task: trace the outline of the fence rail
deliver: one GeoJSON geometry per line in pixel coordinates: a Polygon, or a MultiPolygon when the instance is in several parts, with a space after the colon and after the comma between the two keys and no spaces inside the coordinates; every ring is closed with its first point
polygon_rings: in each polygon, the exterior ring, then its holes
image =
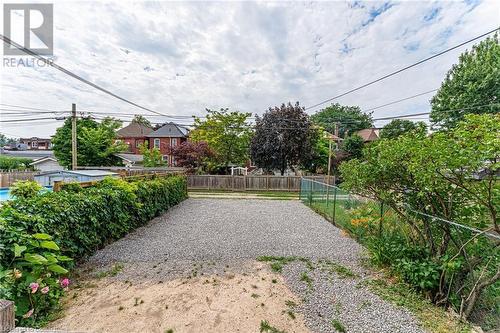
{"type": "MultiPolygon", "coordinates": [[[[299,192],[301,187],[301,176],[295,176],[253,175],[240,176],[221,175],[187,175],[188,185],[188,189],[197,190],[205,190],[210,191],[214,190],[237,191],[276,191],[299,192]]],[[[312,179],[326,183],[329,178],[326,176],[311,176],[312,179]]],[[[329,183],[333,184],[334,180],[332,176],[329,183]]]]}
{"type": "Polygon", "coordinates": [[[18,171],[4,171],[0,172],[0,186],[1,188],[5,187],[9,187],[13,185],[16,181],[23,180],[33,180],[35,175],[39,173],[35,171],[22,171],[16,170],[18,171]]]}

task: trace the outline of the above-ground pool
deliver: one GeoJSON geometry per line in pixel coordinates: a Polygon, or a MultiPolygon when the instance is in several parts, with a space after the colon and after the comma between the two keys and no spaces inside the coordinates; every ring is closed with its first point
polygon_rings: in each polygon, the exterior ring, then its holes
{"type": "MultiPolygon", "coordinates": [[[[9,188],[0,188],[0,202],[3,201],[7,200],[12,199],[12,195],[11,197],[9,188]]],[[[52,186],[49,186],[42,189],[42,193],[44,191],[52,191],[52,186]]]]}

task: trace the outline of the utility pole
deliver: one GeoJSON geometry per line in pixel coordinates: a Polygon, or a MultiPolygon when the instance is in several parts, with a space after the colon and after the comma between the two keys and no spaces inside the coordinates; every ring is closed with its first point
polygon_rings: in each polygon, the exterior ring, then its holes
{"type": "Polygon", "coordinates": [[[72,170],[77,170],[77,134],[76,125],[77,121],[76,112],[76,105],[74,102],[72,105],[72,170]]]}

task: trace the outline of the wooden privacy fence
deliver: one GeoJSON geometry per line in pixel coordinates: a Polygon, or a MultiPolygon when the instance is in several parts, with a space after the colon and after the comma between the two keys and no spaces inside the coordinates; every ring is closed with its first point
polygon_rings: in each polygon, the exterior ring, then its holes
{"type": "Polygon", "coordinates": [[[13,185],[16,181],[21,180],[33,180],[35,175],[38,173],[34,171],[7,171],[5,172],[0,172],[0,187],[9,187],[13,185]]]}
{"type": "MultiPolygon", "coordinates": [[[[300,190],[301,181],[301,177],[299,176],[250,175],[244,176],[218,175],[187,175],[188,189],[193,190],[209,190],[246,191],[288,191],[295,192],[300,190]]],[[[326,176],[308,176],[307,178],[326,183],[329,178],[326,176]]],[[[330,177],[330,183],[333,184],[333,177],[330,177]]]]}

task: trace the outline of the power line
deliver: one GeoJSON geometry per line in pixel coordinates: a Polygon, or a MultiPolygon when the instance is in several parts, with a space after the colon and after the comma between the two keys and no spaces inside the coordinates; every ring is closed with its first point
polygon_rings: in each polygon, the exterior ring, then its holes
{"type": "Polygon", "coordinates": [[[170,116],[151,109],[140,105],[125,98],[113,93],[110,91],[95,84],[68,70],[52,61],[49,61],[43,57],[36,53],[14,42],[10,39],[2,34],[0,34],[0,38],[8,45],[12,45],[25,53],[34,57],[40,60],[46,64],[53,67],[66,74],[88,85],[109,95],[130,104],[139,108],[158,115],[168,117],[170,116]]]}
{"type": "Polygon", "coordinates": [[[500,28],[496,28],[466,41],[445,50],[412,64],[392,72],[374,80],[340,94],[308,107],[304,108],[307,110],[314,108],[331,101],[347,95],[359,90],[388,78],[409,69],[435,58],[462,46],[488,35],[496,31],[500,28]]]}
{"type": "Polygon", "coordinates": [[[434,92],[435,92],[439,89],[434,89],[425,92],[414,95],[404,98],[394,101],[375,107],[364,110],[364,112],[368,112],[388,106],[392,105],[411,99],[418,97],[434,92]]]}

